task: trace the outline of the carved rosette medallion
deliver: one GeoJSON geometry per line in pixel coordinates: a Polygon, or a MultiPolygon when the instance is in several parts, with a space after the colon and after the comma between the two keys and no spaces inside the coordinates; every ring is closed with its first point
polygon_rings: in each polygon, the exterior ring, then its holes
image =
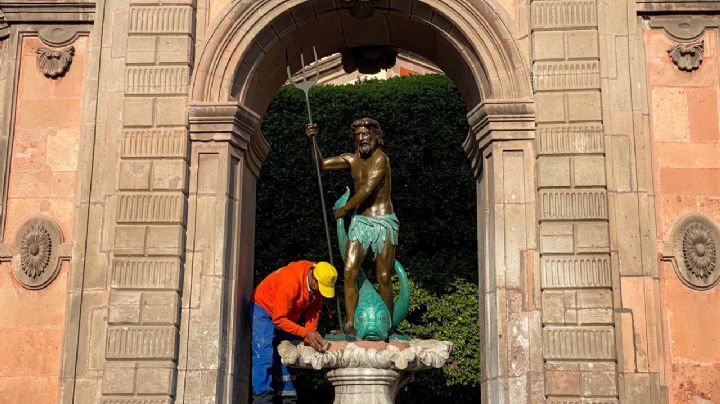
{"type": "Polygon", "coordinates": [[[29,228],[21,238],[20,250],[21,268],[26,275],[32,279],[36,279],[44,273],[49,263],[52,250],[52,244],[48,231],[41,225],[37,225],[29,228]]]}
{"type": "Polygon", "coordinates": [[[38,48],[36,52],[38,66],[45,76],[49,78],[54,79],[64,76],[67,71],[69,70],[75,50],[73,46],[60,50],[55,50],[47,48],[38,48]]]}
{"type": "Polygon", "coordinates": [[[13,274],[20,284],[29,289],[40,289],[45,287],[54,280],[58,273],[60,260],[57,252],[63,241],[62,234],[58,226],[52,219],[44,217],[35,217],[24,223],[17,232],[14,246],[16,253],[13,259],[13,274]]]}
{"type": "Polygon", "coordinates": [[[709,220],[700,216],[691,216],[678,224],[674,232],[675,265],[677,274],[686,285],[692,288],[702,290],[707,289],[715,285],[720,277],[720,269],[718,269],[718,251],[720,251],[720,233],[715,225],[709,220]]]}
{"type": "Polygon", "coordinates": [[[674,64],[682,71],[690,72],[699,68],[704,54],[704,41],[686,44],[678,44],[667,50],[668,53],[674,64]]]}

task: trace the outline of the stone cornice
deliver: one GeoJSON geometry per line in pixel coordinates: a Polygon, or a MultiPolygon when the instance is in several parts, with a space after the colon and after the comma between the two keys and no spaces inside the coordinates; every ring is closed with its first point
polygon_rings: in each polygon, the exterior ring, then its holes
{"type": "Polygon", "coordinates": [[[662,28],[668,36],[677,41],[682,42],[692,41],[699,38],[703,33],[706,28],[713,27],[720,27],[720,15],[653,15],[648,17],[648,23],[651,28],[662,28]]]}
{"type": "Polygon", "coordinates": [[[23,0],[16,0],[12,1],[0,1],[0,8],[4,12],[6,20],[11,24],[24,23],[72,22],[77,23],[81,22],[90,23],[94,22],[94,17],[96,6],[95,1],[85,0],[80,0],[59,2],[45,1],[23,0]]]}
{"type": "Polygon", "coordinates": [[[638,14],[687,14],[720,13],[720,1],[714,0],[686,1],[658,0],[637,0],[636,7],[638,14]]]}

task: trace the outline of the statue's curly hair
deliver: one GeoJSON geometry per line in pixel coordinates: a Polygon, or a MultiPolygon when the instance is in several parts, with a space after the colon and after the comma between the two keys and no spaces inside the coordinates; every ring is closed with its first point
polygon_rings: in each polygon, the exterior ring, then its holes
{"type": "Polygon", "coordinates": [[[355,130],[353,129],[360,127],[365,127],[369,129],[374,131],[378,139],[378,145],[382,147],[384,143],[383,133],[379,124],[377,120],[367,117],[361,118],[354,121],[351,125],[351,129],[355,130]]]}

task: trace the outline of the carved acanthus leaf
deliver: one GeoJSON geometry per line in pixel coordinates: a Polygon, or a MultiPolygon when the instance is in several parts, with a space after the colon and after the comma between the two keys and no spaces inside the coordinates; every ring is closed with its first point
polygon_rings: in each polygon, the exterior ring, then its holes
{"type": "Polygon", "coordinates": [[[38,48],[36,52],[37,54],[37,62],[39,67],[46,77],[54,79],[64,76],[69,69],[75,50],[73,46],[60,50],[54,50],[46,48],[38,48]]]}
{"type": "Polygon", "coordinates": [[[681,70],[689,72],[698,69],[702,61],[704,50],[704,41],[687,44],[678,44],[667,50],[668,53],[674,64],[681,70]]]}

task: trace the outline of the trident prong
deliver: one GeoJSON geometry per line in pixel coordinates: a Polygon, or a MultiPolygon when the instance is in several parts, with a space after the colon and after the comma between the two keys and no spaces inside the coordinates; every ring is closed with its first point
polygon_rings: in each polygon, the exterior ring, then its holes
{"type": "MultiPolygon", "coordinates": [[[[295,82],[292,77],[291,70],[287,58],[287,49],[286,52],[286,63],[288,63],[286,67],[288,79],[294,86],[304,92],[308,115],[309,123],[313,124],[312,116],[309,99],[309,90],[318,83],[320,75],[319,61],[315,46],[313,46],[313,53],[315,60],[316,75],[314,80],[308,80],[302,48],[300,50],[300,57],[302,78],[302,82],[295,82]]],[[[326,239],[330,263],[334,266],[334,262],[326,206],[320,170],[320,164],[319,160],[321,157],[317,145],[315,137],[313,135],[312,143],[316,173],[319,189],[322,211],[323,220],[325,228],[326,239]]],[[[338,316],[339,332],[343,332],[343,319],[339,299],[336,299],[338,316]]]]}
{"type": "Polygon", "coordinates": [[[320,75],[319,62],[315,46],[313,46],[313,52],[315,60],[315,68],[316,72],[314,80],[309,80],[308,77],[304,60],[304,55],[301,48],[300,56],[302,81],[300,82],[295,82],[292,77],[290,66],[288,65],[286,69],[289,81],[297,88],[304,92],[307,109],[308,113],[309,121],[312,125],[313,121],[309,100],[309,90],[318,83],[320,75]]]}

